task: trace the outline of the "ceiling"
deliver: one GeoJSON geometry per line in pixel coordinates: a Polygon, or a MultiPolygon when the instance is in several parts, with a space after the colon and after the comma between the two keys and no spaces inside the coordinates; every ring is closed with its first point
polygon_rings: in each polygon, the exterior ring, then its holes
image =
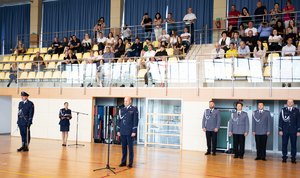
{"type": "Polygon", "coordinates": [[[30,2],[30,0],[0,0],[0,6],[12,4],[16,4],[21,3],[30,2]]]}

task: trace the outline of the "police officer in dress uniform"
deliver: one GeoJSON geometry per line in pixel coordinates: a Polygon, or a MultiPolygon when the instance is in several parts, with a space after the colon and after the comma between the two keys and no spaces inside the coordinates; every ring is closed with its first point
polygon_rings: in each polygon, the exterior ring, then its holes
{"type": "Polygon", "coordinates": [[[266,152],[267,138],[271,131],[272,124],[271,123],[271,116],[269,111],[265,110],[264,109],[264,104],[263,102],[259,102],[258,104],[258,108],[259,110],[254,111],[252,117],[252,133],[255,137],[256,146],[257,152],[257,158],[256,156],[255,160],[260,160],[267,161],[266,158],[266,152]]]}
{"type": "Polygon", "coordinates": [[[118,124],[117,129],[117,136],[121,136],[122,152],[122,157],[121,164],[118,166],[121,167],[126,166],[127,154],[127,146],[128,144],[129,154],[129,163],[127,167],[130,168],[132,167],[134,155],[133,149],[133,145],[134,137],[136,136],[138,124],[138,110],[135,106],[131,106],[131,98],[127,96],[127,97],[124,98],[124,105],[126,106],[120,109],[118,124]]]}
{"type": "Polygon", "coordinates": [[[286,163],[288,157],[287,156],[287,148],[289,137],[291,141],[291,155],[292,163],[296,164],[296,157],[297,147],[296,149],[297,136],[300,136],[300,120],[299,109],[293,107],[294,103],[293,99],[288,99],[287,102],[287,107],[282,108],[279,119],[279,133],[282,137],[282,155],[283,153],[282,160],[283,158],[282,163],[286,163]]]}
{"type": "Polygon", "coordinates": [[[18,110],[18,119],[17,123],[20,130],[20,134],[22,139],[22,147],[16,150],[19,152],[20,151],[29,151],[29,150],[28,146],[30,142],[30,127],[32,123],[34,112],[34,103],[28,100],[29,93],[28,95],[25,91],[21,92],[21,98],[23,100],[19,103],[18,110]]]}
{"type": "Polygon", "coordinates": [[[221,116],[219,110],[215,109],[214,110],[215,105],[214,101],[210,101],[209,104],[209,109],[206,109],[204,112],[202,123],[202,128],[205,133],[206,133],[207,147],[208,148],[206,153],[205,154],[205,155],[209,155],[211,152],[211,141],[213,146],[212,150],[213,154],[211,155],[215,156],[216,154],[217,135],[217,133],[220,127],[221,120],[221,116]]]}
{"type": "Polygon", "coordinates": [[[70,121],[68,120],[72,119],[72,114],[70,109],[68,109],[68,102],[65,102],[64,104],[64,108],[60,109],[59,113],[60,123],[59,121],[60,129],[61,133],[62,131],[62,138],[63,142],[62,146],[66,146],[68,135],[69,130],[70,126],[70,121]]]}
{"type": "Polygon", "coordinates": [[[245,138],[248,134],[249,130],[249,122],[248,115],[246,112],[242,111],[243,104],[239,102],[237,102],[236,105],[237,112],[232,113],[231,116],[229,123],[229,133],[230,137],[233,133],[233,143],[234,145],[233,150],[234,154],[235,154],[233,158],[238,158],[243,159],[245,148],[245,138]]]}

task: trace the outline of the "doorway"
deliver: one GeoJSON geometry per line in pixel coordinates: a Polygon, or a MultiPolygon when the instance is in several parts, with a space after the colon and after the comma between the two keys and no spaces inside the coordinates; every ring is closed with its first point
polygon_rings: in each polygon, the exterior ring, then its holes
{"type": "Polygon", "coordinates": [[[0,96],[0,101],[1,105],[0,110],[0,134],[10,134],[11,132],[11,114],[12,100],[11,96],[0,96]]]}

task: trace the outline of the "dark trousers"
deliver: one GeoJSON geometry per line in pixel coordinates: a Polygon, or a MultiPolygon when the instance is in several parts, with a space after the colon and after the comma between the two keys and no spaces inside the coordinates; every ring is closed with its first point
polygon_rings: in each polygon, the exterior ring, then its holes
{"type": "Polygon", "coordinates": [[[211,150],[213,151],[211,152],[216,153],[217,137],[217,132],[211,131],[206,131],[207,148],[207,152],[209,152],[210,154],[211,150]],[[211,142],[212,144],[212,149],[211,148],[211,142]]]}
{"type": "Polygon", "coordinates": [[[269,45],[268,47],[268,51],[280,51],[281,50],[281,46],[279,45],[269,45]]]}
{"type": "Polygon", "coordinates": [[[237,156],[243,156],[245,151],[245,138],[244,134],[233,134],[233,145],[234,143],[233,151],[236,157],[237,156]]]}
{"type": "Polygon", "coordinates": [[[131,137],[131,135],[121,135],[122,152],[122,160],[121,162],[126,164],[127,156],[127,147],[128,145],[129,153],[129,164],[133,164],[134,153],[133,150],[133,143],[134,137],[131,137]]]}
{"type": "Polygon", "coordinates": [[[13,80],[16,82],[17,81],[16,76],[15,74],[10,74],[9,77],[10,78],[8,86],[9,85],[10,85],[13,80]]]}
{"type": "Polygon", "coordinates": [[[185,52],[186,54],[188,51],[191,43],[187,41],[182,41],[182,44],[185,45],[186,45],[185,52]]]}
{"type": "MultiPolygon", "coordinates": [[[[23,143],[27,143],[27,128],[29,127],[25,126],[19,126],[21,138],[23,143]]],[[[28,130],[28,143],[30,143],[30,130],[28,130]]]]}
{"type": "Polygon", "coordinates": [[[259,37],[259,41],[260,40],[263,42],[267,42],[268,44],[268,41],[269,37],[259,37]]]}
{"type": "Polygon", "coordinates": [[[282,140],[282,152],[283,156],[282,157],[283,159],[287,159],[288,158],[287,155],[288,150],[287,152],[288,141],[290,137],[291,143],[291,157],[292,155],[291,159],[293,160],[296,160],[297,144],[297,137],[296,133],[283,133],[282,140]]]}
{"type": "Polygon", "coordinates": [[[128,51],[127,53],[127,57],[132,57],[132,56],[136,57],[140,57],[140,53],[138,52],[132,52],[128,51]]]}
{"type": "Polygon", "coordinates": [[[82,50],[85,54],[87,51],[87,50],[91,50],[91,46],[82,46],[81,49],[82,47],[81,52],[82,50]]]}
{"type": "Polygon", "coordinates": [[[104,46],[103,43],[99,43],[98,46],[98,51],[103,50],[104,50],[104,46]]]}
{"type": "Polygon", "coordinates": [[[190,43],[193,44],[194,40],[194,24],[193,23],[190,25],[185,26],[187,27],[191,35],[191,38],[190,43]]]}
{"type": "Polygon", "coordinates": [[[267,139],[267,135],[255,135],[255,139],[257,152],[257,157],[260,158],[265,158],[266,156],[266,151],[267,139]]]}
{"type": "Polygon", "coordinates": [[[148,78],[151,77],[152,84],[156,84],[155,83],[153,79],[152,74],[148,71],[147,71],[144,76],[145,84],[149,85],[148,84],[148,78]]]}

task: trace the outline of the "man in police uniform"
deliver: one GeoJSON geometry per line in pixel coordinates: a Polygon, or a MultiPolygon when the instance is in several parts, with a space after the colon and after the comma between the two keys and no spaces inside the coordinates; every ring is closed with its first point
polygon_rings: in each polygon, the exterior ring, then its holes
{"type": "Polygon", "coordinates": [[[18,119],[17,123],[20,130],[20,134],[22,139],[22,147],[16,150],[19,152],[20,151],[29,151],[28,146],[30,142],[30,126],[31,126],[34,113],[34,106],[33,102],[29,101],[28,98],[29,95],[25,92],[21,92],[21,97],[22,101],[19,103],[18,110],[18,119]]]}
{"type": "Polygon", "coordinates": [[[219,110],[215,109],[214,110],[215,104],[213,101],[209,101],[209,109],[206,109],[204,112],[202,123],[202,128],[205,133],[206,133],[207,147],[208,148],[206,153],[205,154],[205,155],[209,155],[211,152],[211,141],[213,146],[212,150],[213,154],[211,155],[215,156],[216,154],[217,135],[217,133],[220,127],[221,120],[221,116],[219,110]]]}
{"type": "Polygon", "coordinates": [[[252,133],[255,137],[256,146],[257,152],[257,158],[256,156],[255,160],[260,160],[267,161],[266,158],[266,152],[267,138],[271,131],[272,124],[271,123],[271,116],[269,111],[265,110],[264,109],[264,104],[263,102],[259,102],[258,104],[258,108],[259,110],[254,111],[252,117],[252,133]]]}
{"type": "Polygon", "coordinates": [[[300,120],[299,109],[298,109],[292,106],[294,105],[293,99],[288,99],[287,102],[287,107],[282,108],[279,119],[279,133],[282,137],[282,155],[283,153],[282,159],[283,157],[282,163],[286,163],[288,157],[287,156],[287,148],[289,137],[291,141],[291,155],[292,163],[296,164],[296,157],[297,147],[296,149],[297,136],[300,136],[300,120]]]}
{"type": "Polygon", "coordinates": [[[124,103],[125,107],[121,108],[119,114],[119,118],[118,122],[117,131],[118,136],[121,136],[122,152],[122,157],[121,164],[118,166],[121,167],[126,166],[127,154],[127,146],[128,144],[129,154],[129,163],[127,167],[130,168],[132,167],[134,155],[133,149],[133,145],[134,137],[135,137],[137,133],[138,121],[138,111],[136,107],[130,105],[132,101],[131,98],[127,96],[127,97],[124,98],[124,103]]]}
{"type": "Polygon", "coordinates": [[[243,104],[239,102],[237,102],[236,105],[237,112],[232,113],[231,116],[229,123],[229,133],[230,137],[233,133],[233,143],[234,145],[233,150],[234,154],[235,154],[233,158],[238,158],[243,159],[245,148],[245,137],[248,135],[249,131],[249,120],[248,115],[246,112],[242,111],[243,104]],[[237,149],[240,148],[239,150],[237,149]]]}

